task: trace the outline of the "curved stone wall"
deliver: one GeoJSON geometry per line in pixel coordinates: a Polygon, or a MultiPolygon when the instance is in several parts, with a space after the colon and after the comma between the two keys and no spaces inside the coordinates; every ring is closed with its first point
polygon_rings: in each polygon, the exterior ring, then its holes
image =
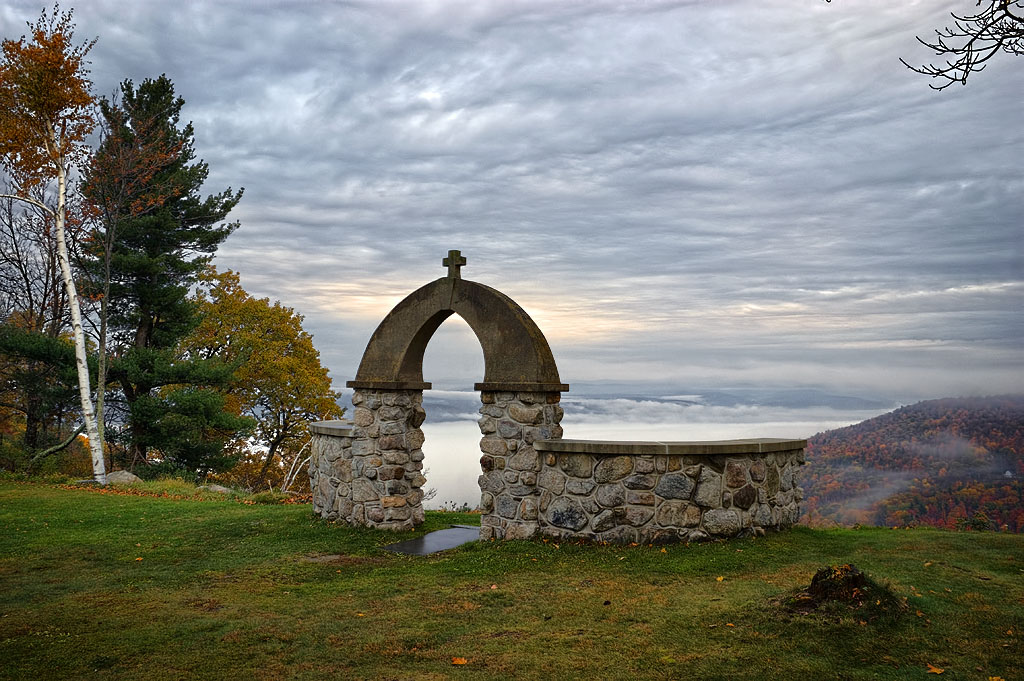
{"type": "MultiPolygon", "coordinates": [[[[689,541],[763,533],[792,526],[800,516],[799,468],[804,462],[804,440],[761,439],[712,442],[623,442],[562,439],[560,392],[482,392],[481,419],[481,539],[525,539],[540,535],[558,538],[630,543],[689,541]]],[[[356,390],[353,420],[312,424],[313,444],[309,468],[315,513],[326,519],[384,529],[411,530],[423,521],[422,496],[423,474],[422,392],[418,390],[356,390]]]]}
{"type": "Polygon", "coordinates": [[[534,446],[541,454],[538,529],[543,535],[564,539],[576,538],[617,543],[661,543],[755,534],[791,526],[797,522],[802,491],[799,485],[799,468],[804,462],[804,440],[759,439],[718,442],[612,442],[569,440],[535,441],[534,446]]]}

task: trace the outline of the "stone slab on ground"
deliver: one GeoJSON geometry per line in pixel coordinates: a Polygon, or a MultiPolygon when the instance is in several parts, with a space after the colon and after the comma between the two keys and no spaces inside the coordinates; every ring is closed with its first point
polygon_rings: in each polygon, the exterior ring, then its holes
{"type": "Polygon", "coordinates": [[[457,525],[448,529],[440,530],[429,533],[421,537],[385,546],[384,550],[411,555],[428,555],[458,547],[466,543],[479,540],[480,536],[480,528],[475,526],[457,525]]]}

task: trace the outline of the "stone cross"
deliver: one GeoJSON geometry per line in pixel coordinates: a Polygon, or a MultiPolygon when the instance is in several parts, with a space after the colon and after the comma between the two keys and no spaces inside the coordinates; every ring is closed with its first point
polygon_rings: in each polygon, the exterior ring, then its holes
{"type": "Polygon", "coordinates": [[[460,268],[468,263],[466,258],[462,256],[460,250],[450,250],[447,257],[442,260],[442,265],[448,267],[448,277],[459,279],[461,278],[460,268]]]}

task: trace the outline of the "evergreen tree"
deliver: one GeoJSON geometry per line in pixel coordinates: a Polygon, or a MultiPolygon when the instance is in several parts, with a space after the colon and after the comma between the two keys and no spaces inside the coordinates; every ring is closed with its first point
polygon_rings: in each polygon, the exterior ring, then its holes
{"type": "Polygon", "coordinates": [[[121,102],[103,102],[101,109],[107,129],[117,134],[107,135],[97,151],[94,168],[119,168],[119,172],[92,172],[86,180],[84,193],[101,208],[102,219],[92,256],[92,270],[109,291],[106,307],[113,354],[110,376],[123,392],[132,465],[147,462],[150,449],[157,449],[162,459],[200,473],[224,469],[231,463],[219,456],[222,443],[248,422],[225,411],[222,397],[213,389],[228,383],[233,368],[216,359],[185,357],[175,351],[179,341],[198,323],[196,307],[187,294],[219,245],[239,224],[223,222],[243,193],[229,189],[203,198],[201,188],[208,175],[208,164],[195,158],[192,123],[180,125],[180,113],[185,101],[175,95],[172,82],[165,76],[143,81],[137,88],[130,80],[121,85],[121,102]],[[110,210],[112,196],[124,198],[121,186],[125,176],[146,178],[142,187],[134,188],[125,205],[110,210]],[[134,139],[147,147],[131,155],[124,150],[134,139]]]}

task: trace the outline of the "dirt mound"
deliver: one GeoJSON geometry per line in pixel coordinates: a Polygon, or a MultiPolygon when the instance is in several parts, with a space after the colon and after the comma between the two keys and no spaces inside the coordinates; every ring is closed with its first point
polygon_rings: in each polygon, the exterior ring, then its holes
{"type": "Polygon", "coordinates": [[[805,614],[817,611],[837,613],[844,611],[856,611],[860,619],[869,622],[881,619],[895,619],[906,610],[905,600],[896,596],[888,586],[879,583],[851,564],[823,567],[815,573],[808,588],[800,590],[784,599],[783,605],[788,611],[805,614]]]}

